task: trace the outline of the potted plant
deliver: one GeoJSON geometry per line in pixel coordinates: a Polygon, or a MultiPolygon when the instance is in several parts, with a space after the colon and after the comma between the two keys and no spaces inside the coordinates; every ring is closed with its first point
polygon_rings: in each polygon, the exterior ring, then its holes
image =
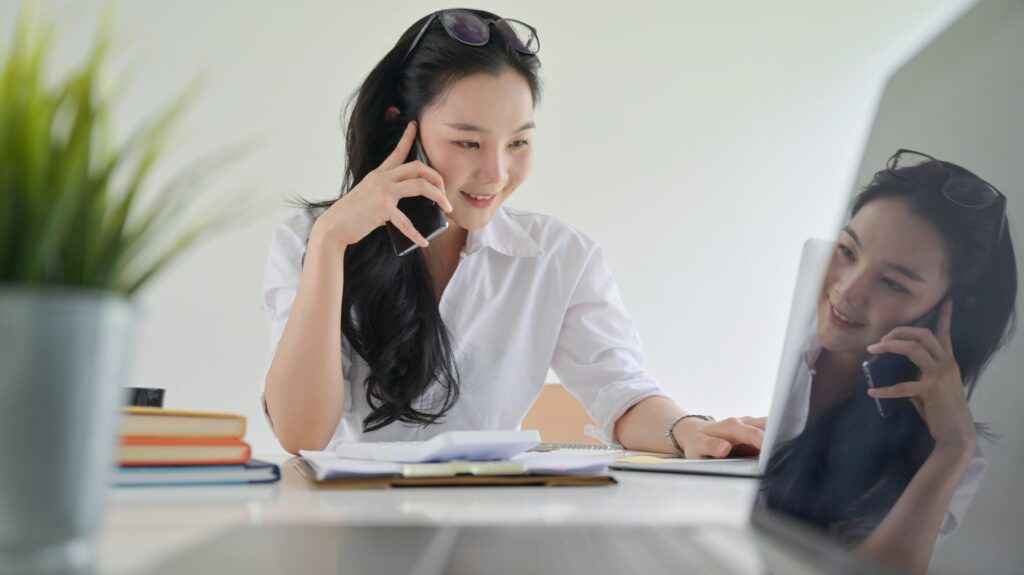
{"type": "Polygon", "coordinates": [[[185,95],[141,125],[124,143],[111,142],[112,104],[102,85],[112,20],[108,12],[90,54],[79,68],[52,83],[47,68],[54,30],[41,23],[33,4],[22,9],[9,49],[0,48],[0,439],[0,572],[64,572],[91,568],[93,543],[114,458],[121,389],[126,377],[137,317],[133,296],[176,257],[226,220],[225,209],[208,210],[200,222],[188,222],[191,206],[206,177],[226,163],[220,160],[204,162],[176,176],[156,194],[148,193],[153,168],[162,157],[172,128],[188,104],[185,95]]]}

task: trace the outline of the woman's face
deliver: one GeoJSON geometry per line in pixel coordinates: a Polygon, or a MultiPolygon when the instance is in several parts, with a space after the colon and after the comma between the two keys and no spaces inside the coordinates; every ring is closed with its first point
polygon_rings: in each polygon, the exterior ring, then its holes
{"type": "Polygon", "coordinates": [[[447,195],[454,209],[448,216],[456,225],[468,230],[480,229],[488,223],[502,204],[529,175],[532,161],[533,115],[533,98],[527,81],[517,72],[506,68],[500,75],[476,74],[458,81],[432,105],[424,109],[420,122],[420,140],[431,165],[443,177],[447,195]]]}
{"type": "Polygon", "coordinates": [[[944,241],[935,228],[925,220],[911,213],[903,199],[881,198],[864,205],[844,229],[840,236],[828,270],[818,304],[818,336],[823,348],[833,351],[866,353],[866,347],[877,342],[895,327],[912,324],[936,306],[945,296],[949,283],[944,241]]]}

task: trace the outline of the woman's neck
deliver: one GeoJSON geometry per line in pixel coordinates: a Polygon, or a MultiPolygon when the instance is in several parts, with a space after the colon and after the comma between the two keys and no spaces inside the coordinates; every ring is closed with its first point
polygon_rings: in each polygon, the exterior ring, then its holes
{"type": "Polygon", "coordinates": [[[822,349],[814,365],[814,369],[818,373],[826,372],[845,381],[846,380],[856,379],[860,376],[862,363],[867,357],[868,353],[842,352],[836,352],[826,349],[822,349]]]}
{"type": "Polygon", "coordinates": [[[468,238],[468,231],[450,221],[448,229],[430,241],[426,252],[430,258],[434,258],[447,261],[453,259],[457,259],[462,250],[465,246],[468,238]]]}
{"type": "Polygon", "coordinates": [[[449,229],[432,240],[425,251],[424,249],[426,262],[431,275],[435,296],[439,302],[458,265],[460,255],[466,244],[468,236],[468,231],[456,225],[450,225],[449,229]]]}
{"type": "Polygon", "coordinates": [[[808,418],[808,422],[813,421],[822,413],[849,397],[857,388],[862,381],[861,365],[867,354],[833,352],[823,348],[814,365],[808,418]]]}

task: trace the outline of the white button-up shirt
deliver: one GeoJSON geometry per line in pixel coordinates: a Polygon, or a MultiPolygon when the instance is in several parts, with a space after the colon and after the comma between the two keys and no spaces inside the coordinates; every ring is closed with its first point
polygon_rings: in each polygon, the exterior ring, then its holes
{"type": "MultiPolygon", "coordinates": [[[[550,367],[599,425],[589,433],[612,443],[615,422],[628,408],[645,398],[667,395],[645,371],[641,341],[621,299],[597,242],[555,218],[502,207],[486,227],[469,233],[457,267],[439,302],[441,316],[452,335],[461,383],[459,400],[440,422],[426,427],[397,422],[371,432],[364,432],[362,422],[370,413],[363,386],[369,369],[343,336],[342,350],[345,393],[343,413],[328,449],[340,442],[424,440],[448,430],[516,430],[541,391],[550,367]]],[[[265,310],[270,323],[270,366],[296,297],[307,241],[317,212],[304,209],[276,228],[269,254],[263,289],[265,310]]]]}
{"type": "MultiPolygon", "coordinates": [[[[771,414],[771,417],[778,417],[778,442],[784,442],[799,436],[804,430],[808,419],[812,382],[814,373],[813,368],[821,352],[822,348],[817,336],[817,315],[814,315],[812,323],[808,328],[808,334],[800,351],[802,360],[798,364],[797,370],[782,414],[771,414]]],[[[978,488],[987,462],[979,446],[953,495],[939,532],[940,538],[952,532],[961,523],[978,488]]]]}

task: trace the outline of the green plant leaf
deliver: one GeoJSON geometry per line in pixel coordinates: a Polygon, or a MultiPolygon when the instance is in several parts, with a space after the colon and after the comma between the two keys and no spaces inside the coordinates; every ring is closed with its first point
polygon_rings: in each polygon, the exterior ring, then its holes
{"type": "Polygon", "coordinates": [[[41,24],[34,1],[23,6],[9,52],[0,54],[0,282],[65,284],[134,292],[199,240],[223,228],[225,223],[242,212],[237,199],[212,209],[201,209],[208,201],[195,201],[210,177],[238,159],[238,149],[209,156],[185,168],[145,204],[146,190],[155,168],[166,155],[170,135],[191,102],[196,90],[187,90],[166,109],[141,125],[123,145],[117,148],[112,141],[113,97],[100,91],[114,23],[112,7],[105,9],[96,41],[82,66],[51,86],[45,73],[55,35],[50,24],[41,24]],[[198,221],[187,223],[191,210],[201,214],[198,221]]]}
{"type": "MultiPolygon", "coordinates": [[[[194,205],[196,195],[205,188],[204,183],[249,153],[252,147],[248,144],[236,144],[213,153],[191,164],[182,170],[162,188],[153,203],[134,221],[129,223],[123,232],[122,252],[115,254],[112,263],[112,274],[121,275],[137,260],[148,252],[152,252],[159,238],[171,234],[171,228],[180,221],[188,208],[194,205]]],[[[235,205],[245,205],[244,199],[240,195],[235,205]]]]}

